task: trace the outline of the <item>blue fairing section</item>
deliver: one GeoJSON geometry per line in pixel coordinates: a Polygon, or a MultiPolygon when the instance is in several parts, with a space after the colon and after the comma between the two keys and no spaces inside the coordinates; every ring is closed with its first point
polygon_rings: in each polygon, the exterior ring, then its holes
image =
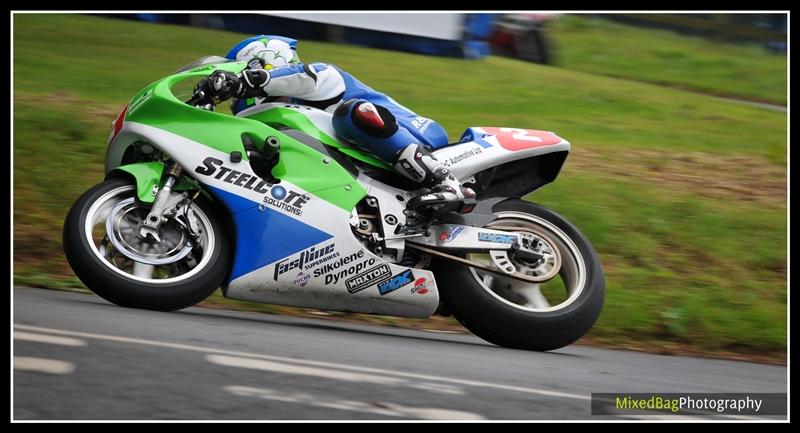
{"type": "Polygon", "coordinates": [[[232,215],[234,215],[252,208],[257,208],[259,204],[255,202],[236,195],[215,187],[209,185],[205,185],[211,190],[215,196],[223,202],[232,215]]]}
{"type": "Polygon", "coordinates": [[[236,248],[233,267],[228,282],[232,281],[239,277],[333,237],[329,234],[288,216],[268,207],[261,212],[258,208],[258,204],[218,188],[208,186],[214,196],[223,202],[232,212],[236,231],[236,248]]]}
{"type": "Polygon", "coordinates": [[[477,131],[473,128],[468,128],[462,135],[459,141],[461,143],[473,141],[481,146],[481,147],[486,148],[492,147],[492,144],[483,139],[490,134],[481,133],[477,131]]]}
{"type": "Polygon", "coordinates": [[[292,49],[296,49],[297,40],[280,36],[268,35],[258,35],[246,39],[242,41],[232,48],[225,56],[229,59],[235,59],[238,52],[243,48],[249,44],[260,39],[265,38],[277,40],[280,40],[289,44],[292,49]]]}

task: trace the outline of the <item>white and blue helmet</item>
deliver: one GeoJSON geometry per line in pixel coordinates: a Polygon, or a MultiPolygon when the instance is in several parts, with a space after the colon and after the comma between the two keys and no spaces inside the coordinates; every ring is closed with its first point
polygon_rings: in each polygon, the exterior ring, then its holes
{"type": "Polygon", "coordinates": [[[299,57],[296,51],[297,40],[280,36],[268,35],[259,35],[243,40],[231,49],[225,57],[232,60],[250,62],[258,58],[264,66],[264,69],[274,69],[299,63],[299,57]]]}

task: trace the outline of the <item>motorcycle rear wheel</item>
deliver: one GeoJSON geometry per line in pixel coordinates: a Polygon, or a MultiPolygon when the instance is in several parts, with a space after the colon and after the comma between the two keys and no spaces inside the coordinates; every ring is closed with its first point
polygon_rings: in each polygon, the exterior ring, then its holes
{"type": "MultiPolygon", "coordinates": [[[[605,294],[604,276],[599,258],[588,240],[576,227],[558,214],[533,203],[517,199],[509,199],[495,205],[493,211],[497,218],[486,227],[514,227],[513,232],[536,236],[551,248],[559,250],[550,264],[559,263],[558,275],[546,283],[533,284],[505,277],[496,273],[482,272],[464,265],[447,261],[436,261],[434,269],[443,303],[458,321],[474,334],[498,346],[528,350],[547,351],[567,346],[585,335],[595,323],[601,311],[605,294]]],[[[518,271],[531,275],[547,275],[550,270],[534,269],[545,265],[515,261],[518,271]]],[[[479,259],[478,255],[466,256],[471,260],[479,259]]]]}

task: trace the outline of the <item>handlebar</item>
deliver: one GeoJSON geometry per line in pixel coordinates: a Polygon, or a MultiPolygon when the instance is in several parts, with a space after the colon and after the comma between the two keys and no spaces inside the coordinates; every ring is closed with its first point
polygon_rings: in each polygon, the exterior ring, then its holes
{"type": "Polygon", "coordinates": [[[201,90],[198,92],[194,92],[192,96],[189,100],[185,101],[186,104],[193,106],[197,106],[199,103],[204,101],[206,97],[205,92],[206,91],[201,90]]]}

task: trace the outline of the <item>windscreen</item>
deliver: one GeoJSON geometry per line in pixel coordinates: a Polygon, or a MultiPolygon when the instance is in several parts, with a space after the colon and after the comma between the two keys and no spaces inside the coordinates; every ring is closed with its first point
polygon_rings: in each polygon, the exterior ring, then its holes
{"type": "Polygon", "coordinates": [[[226,59],[228,58],[213,55],[202,57],[186,65],[175,72],[175,74],[183,72],[188,71],[195,68],[206,65],[233,62],[234,60],[226,59]]]}

